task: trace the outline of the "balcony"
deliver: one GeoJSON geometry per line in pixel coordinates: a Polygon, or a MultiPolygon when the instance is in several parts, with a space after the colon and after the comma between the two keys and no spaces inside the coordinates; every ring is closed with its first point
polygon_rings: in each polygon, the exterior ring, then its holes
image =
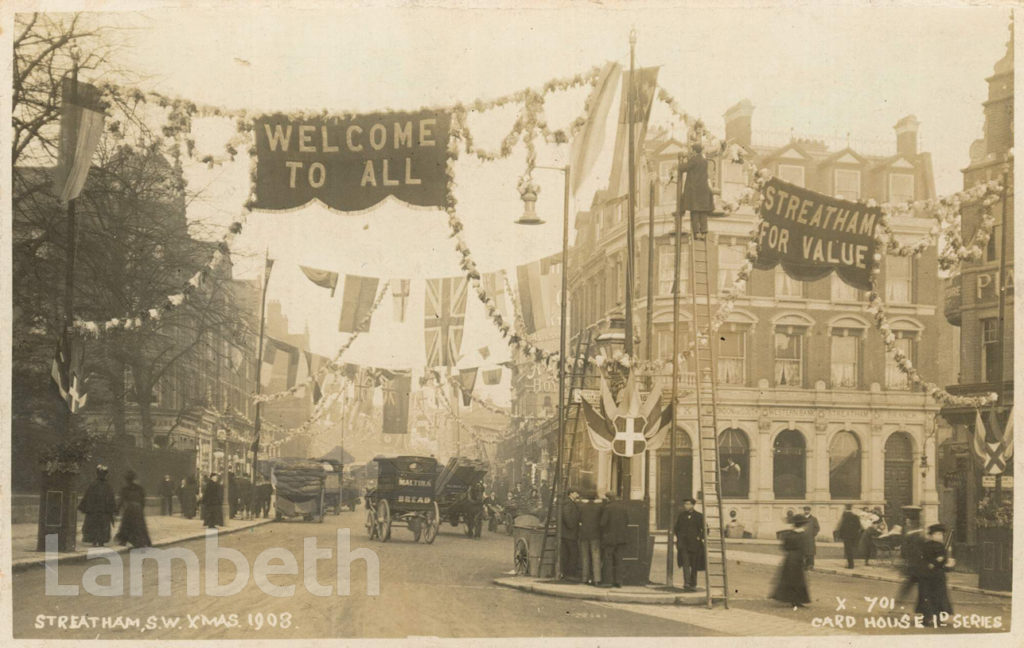
{"type": "Polygon", "coordinates": [[[946,280],[945,285],[944,313],[947,320],[951,325],[957,326],[961,325],[962,294],[961,290],[962,284],[962,278],[959,274],[946,280]]]}

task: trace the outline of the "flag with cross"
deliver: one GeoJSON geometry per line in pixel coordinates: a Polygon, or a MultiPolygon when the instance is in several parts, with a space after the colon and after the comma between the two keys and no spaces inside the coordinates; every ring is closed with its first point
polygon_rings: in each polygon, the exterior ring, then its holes
{"type": "Polygon", "coordinates": [[[84,363],[84,350],[80,341],[72,339],[69,330],[65,327],[61,335],[56,352],[51,365],[51,376],[54,384],[61,398],[67,405],[71,413],[75,413],[85,406],[87,401],[87,396],[85,392],[83,367],[84,363]]]}

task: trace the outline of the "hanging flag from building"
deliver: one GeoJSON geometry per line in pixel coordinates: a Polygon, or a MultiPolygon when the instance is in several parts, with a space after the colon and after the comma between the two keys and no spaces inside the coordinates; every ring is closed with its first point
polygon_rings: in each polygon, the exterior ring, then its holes
{"type": "Polygon", "coordinates": [[[264,343],[263,364],[261,371],[261,386],[266,387],[278,383],[282,377],[285,385],[283,389],[289,389],[296,384],[299,370],[300,356],[300,350],[292,345],[270,337],[265,337],[264,343]]]}
{"type": "Polygon", "coordinates": [[[394,320],[401,323],[405,322],[410,293],[410,288],[411,280],[407,279],[393,279],[389,282],[392,288],[393,304],[394,320]]]}
{"type": "Polygon", "coordinates": [[[312,268],[300,265],[299,267],[306,277],[316,285],[330,290],[330,296],[334,298],[339,278],[339,273],[312,268]]]}
{"type": "Polygon", "coordinates": [[[105,116],[101,92],[95,86],[65,78],[62,84],[62,102],[61,106],[59,155],[54,174],[54,190],[60,201],[65,203],[78,197],[86,181],[92,158],[103,131],[105,116]]]}
{"type": "Polygon", "coordinates": [[[504,317],[508,316],[505,291],[506,275],[504,269],[496,272],[482,274],[481,279],[484,290],[492,299],[498,312],[504,317]]]}
{"type": "MultiPolygon", "coordinates": [[[[1012,408],[1009,412],[1006,427],[998,441],[994,442],[989,442],[984,422],[980,410],[976,410],[976,418],[973,439],[974,452],[982,462],[984,475],[1000,475],[1004,473],[1012,460],[1013,452],[1013,413],[1012,408]]],[[[998,427],[998,420],[997,416],[992,416],[994,427],[998,427]]]]}
{"type": "Polygon", "coordinates": [[[502,375],[502,370],[500,367],[495,369],[483,370],[483,381],[484,385],[492,386],[500,384],[502,375]]]}
{"type": "Polygon", "coordinates": [[[467,280],[463,277],[448,277],[426,280],[425,319],[425,341],[427,366],[454,366],[458,360],[462,341],[467,294],[467,280]]]}
{"type": "Polygon", "coordinates": [[[812,281],[820,279],[835,271],[844,282],[860,290],[872,290],[871,277],[878,262],[874,259],[877,248],[875,230],[881,223],[881,208],[826,196],[772,177],[763,188],[760,210],[761,221],[758,234],[759,252],[754,268],[769,269],[780,263],[788,276],[801,281],[812,281]]]}
{"type": "Polygon", "coordinates": [[[602,452],[611,451],[618,456],[629,457],[642,453],[649,448],[649,443],[657,439],[665,426],[671,426],[672,418],[671,406],[662,409],[660,402],[663,386],[661,377],[657,378],[646,399],[642,399],[635,373],[631,373],[624,388],[620,392],[621,405],[614,400],[605,377],[601,376],[601,404],[597,409],[585,399],[581,400],[591,442],[594,448],[602,452]]]}
{"type": "Polygon", "coordinates": [[[448,189],[447,164],[451,114],[443,111],[425,110],[414,113],[400,112],[357,115],[292,117],[281,113],[256,117],[254,125],[256,162],[255,185],[255,208],[270,210],[293,209],[318,199],[331,208],[345,212],[365,210],[392,196],[407,204],[430,207],[445,207],[448,189]]]}
{"type": "Polygon", "coordinates": [[[84,363],[84,349],[79,340],[72,338],[66,326],[59,340],[56,352],[51,365],[51,377],[59,395],[74,414],[87,404],[87,395],[85,391],[83,367],[84,363]]]}
{"type": "Polygon", "coordinates": [[[517,271],[518,289],[522,314],[527,333],[534,333],[540,330],[559,325],[560,311],[561,271],[561,255],[557,254],[530,263],[518,266],[517,271]]]}
{"type": "Polygon", "coordinates": [[[478,367],[459,369],[459,379],[460,389],[462,396],[463,406],[468,407],[472,404],[472,394],[476,381],[478,373],[478,367]]]}
{"type": "Polygon", "coordinates": [[[339,325],[339,331],[349,333],[369,331],[370,323],[367,318],[375,302],[379,279],[375,277],[365,277],[353,275],[346,275],[342,300],[342,307],[339,325]]]}
{"type": "Polygon", "coordinates": [[[631,124],[635,134],[634,141],[637,151],[636,160],[640,160],[639,152],[643,147],[654,97],[656,93],[659,66],[635,69],[635,83],[630,84],[631,74],[628,70],[622,73],[622,89],[618,121],[619,125],[616,135],[609,186],[609,195],[614,198],[624,195],[628,192],[628,171],[629,129],[631,124]],[[633,111],[631,116],[628,109],[628,99],[631,88],[633,92],[633,111]]]}
{"type": "Polygon", "coordinates": [[[571,188],[575,195],[586,180],[591,180],[590,175],[604,146],[605,139],[608,135],[608,119],[622,73],[620,64],[609,61],[602,70],[599,77],[586,102],[587,112],[584,125],[572,142],[570,150],[571,188]]]}
{"type": "Polygon", "coordinates": [[[383,396],[383,425],[382,429],[385,434],[408,434],[408,418],[412,378],[411,371],[399,371],[381,370],[381,381],[383,396]]]}

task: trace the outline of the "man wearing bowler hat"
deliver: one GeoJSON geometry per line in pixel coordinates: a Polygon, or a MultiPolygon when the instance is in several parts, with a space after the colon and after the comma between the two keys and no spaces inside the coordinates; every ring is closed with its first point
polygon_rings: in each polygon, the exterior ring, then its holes
{"type": "Polygon", "coordinates": [[[683,501],[683,508],[676,520],[674,528],[677,552],[677,565],[682,569],[684,581],[684,591],[695,591],[697,583],[697,571],[703,568],[705,528],[703,515],[694,509],[695,501],[692,497],[683,501]]]}

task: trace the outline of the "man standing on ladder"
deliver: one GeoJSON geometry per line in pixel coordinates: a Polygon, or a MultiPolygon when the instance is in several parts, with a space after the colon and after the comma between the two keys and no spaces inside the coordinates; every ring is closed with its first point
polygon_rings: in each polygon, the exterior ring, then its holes
{"type": "Polygon", "coordinates": [[[695,240],[705,240],[708,230],[708,218],[714,210],[713,192],[710,186],[708,172],[708,163],[702,152],[702,144],[698,141],[691,145],[693,154],[687,161],[685,169],[686,175],[682,197],[682,210],[690,212],[692,232],[695,240]]]}

